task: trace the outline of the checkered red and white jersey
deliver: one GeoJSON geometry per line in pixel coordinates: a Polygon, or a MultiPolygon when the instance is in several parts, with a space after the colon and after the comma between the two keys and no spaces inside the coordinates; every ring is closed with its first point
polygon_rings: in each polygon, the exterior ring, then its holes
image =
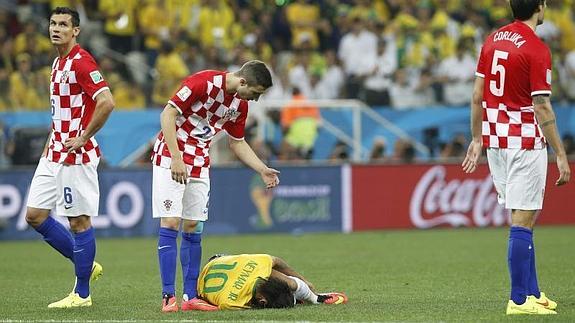
{"type": "Polygon", "coordinates": [[[98,66],[92,56],[78,45],[75,45],[67,56],[63,58],[57,57],[52,65],[50,89],[50,93],[52,120],[52,132],[48,149],[47,158],[53,162],[71,164],[83,164],[98,161],[101,154],[98,144],[93,137],[82,147],[75,151],[69,151],[64,147],[64,143],[67,138],[80,136],[87,127],[92,118],[96,106],[95,97],[104,90],[108,89],[108,85],[98,70],[98,66]]]}
{"type": "Polygon", "coordinates": [[[482,138],[484,147],[522,149],[542,149],[546,147],[545,139],[535,117],[532,95],[551,95],[551,55],[548,48],[529,26],[520,21],[514,21],[488,36],[482,48],[477,68],[476,75],[484,79],[482,138]]]}
{"type": "MultiPolygon", "coordinates": [[[[176,119],[176,131],[179,150],[183,152],[183,160],[186,165],[189,177],[200,178],[208,178],[210,161],[209,154],[209,148],[212,138],[223,129],[233,138],[241,141],[244,137],[245,123],[248,112],[248,102],[242,99],[236,94],[225,94],[226,73],[221,71],[207,70],[196,73],[186,78],[175,95],[169,100],[169,104],[175,107],[181,113],[176,119]]],[[[166,168],[170,168],[171,162],[170,152],[161,131],[153,148],[152,164],[166,168]]]]}

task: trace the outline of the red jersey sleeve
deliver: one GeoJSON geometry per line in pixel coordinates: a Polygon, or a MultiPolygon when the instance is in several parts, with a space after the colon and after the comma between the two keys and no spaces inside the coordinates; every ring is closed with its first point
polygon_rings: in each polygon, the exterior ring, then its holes
{"type": "Polygon", "coordinates": [[[105,89],[109,87],[107,83],[100,72],[96,63],[92,57],[82,57],[82,59],[75,61],[75,66],[76,82],[80,85],[84,92],[94,100],[97,95],[105,89]]]}
{"type": "Polygon", "coordinates": [[[530,59],[530,78],[531,96],[544,94],[545,95],[550,95],[551,93],[552,66],[551,61],[551,54],[548,48],[545,47],[541,50],[532,52],[530,59]]]}
{"type": "Polygon", "coordinates": [[[245,125],[247,117],[248,109],[248,104],[246,101],[242,101],[237,111],[241,113],[234,122],[230,121],[226,122],[223,126],[223,129],[233,138],[237,140],[242,140],[245,135],[245,125]]]}
{"type": "Polygon", "coordinates": [[[485,54],[485,44],[484,44],[481,49],[481,51],[478,62],[475,75],[480,77],[485,78],[485,76],[487,72],[486,68],[487,64],[485,54]]]}
{"type": "Polygon", "coordinates": [[[194,104],[201,104],[200,100],[202,95],[206,94],[206,82],[204,81],[196,80],[192,77],[188,77],[182,84],[178,90],[174,95],[169,101],[170,104],[177,108],[181,115],[182,114],[187,111],[191,109],[194,104]]]}

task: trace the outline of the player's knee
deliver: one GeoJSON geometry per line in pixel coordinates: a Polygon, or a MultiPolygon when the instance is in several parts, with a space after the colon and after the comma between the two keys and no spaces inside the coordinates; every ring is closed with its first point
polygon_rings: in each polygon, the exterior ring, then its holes
{"type": "Polygon", "coordinates": [[[181,220],[179,219],[181,218],[171,217],[167,217],[165,218],[161,218],[160,225],[163,229],[164,228],[175,230],[179,230],[181,220]]]}
{"type": "Polygon", "coordinates": [[[183,225],[183,230],[184,232],[197,233],[202,233],[203,231],[204,222],[200,221],[190,220],[184,220],[183,225]]]}
{"type": "Polygon", "coordinates": [[[27,223],[33,227],[37,227],[45,221],[49,215],[49,211],[35,209],[31,208],[27,208],[27,210],[25,218],[27,223]]]}
{"type": "Polygon", "coordinates": [[[79,216],[77,217],[69,217],[70,228],[72,232],[77,233],[82,232],[88,230],[91,226],[91,224],[90,217],[86,216],[79,216]]]}

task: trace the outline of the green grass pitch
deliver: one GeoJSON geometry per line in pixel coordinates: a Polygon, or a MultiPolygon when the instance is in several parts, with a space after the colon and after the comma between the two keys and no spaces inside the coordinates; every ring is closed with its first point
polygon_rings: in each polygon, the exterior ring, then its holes
{"type": "MultiPolygon", "coordinates": [[[[333,306],[300,306],[287,310],[253,310],[237,311],[160,313],[161,286],[159,280],[155,239],[98,239],[97,259],[104,265],[104,276],[92,286],[93,307],[84,309],[50,310],[46,305],[66,295],[73,285],[73,267],[41,240],[25,242],[0,242],[0,320],[94,320],[133,320],[158,321],[162,320],[259,321],[470,321],[575,321],[575,227],[538,227],[535,234],[540,285],[545,292],[559,303],[559,315],[551,317],[508,317],[504,315],[509,286],[506,259],[508,229],[446,229],[423,231],[385,231],[347,234],[261,235],[231,236],[204,236],[204,260],[214,253],[267,253],[281,257],[312,282],[321,291],[344,291],[349,297],[349,304],[333,306]]],[[[177,273],[178,294],[181,290],[181,275],[177,273]]]]}

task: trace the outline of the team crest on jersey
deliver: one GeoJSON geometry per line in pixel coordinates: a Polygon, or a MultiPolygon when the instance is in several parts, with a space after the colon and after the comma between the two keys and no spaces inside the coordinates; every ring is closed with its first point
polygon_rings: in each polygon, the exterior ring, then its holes
{"type": "Polygon", "coordinates": [[[60,79],[60,83],[66,83],[68,81],[69,77],[69,71],[63,71],[60,79]]]}
{"type": "Polygon", "coordinates": [[[103,81],[103,77],[100,73],[99,71],[93,71],[89,74],[94,84],[98,84],[99,82],[103,81]]]}
{"type": "Polygon", "coordinates": [[[235,108],[229,108],[224,114],[223,119],[228,120],[237,118],[241,113],[235,108]]]}
{"type": "Polygon", "coordinates": [[[187,100],[192,93],[191,89],[186,86],[183,86],[176,94],[180,100],[185,101],[187,100]]]}

